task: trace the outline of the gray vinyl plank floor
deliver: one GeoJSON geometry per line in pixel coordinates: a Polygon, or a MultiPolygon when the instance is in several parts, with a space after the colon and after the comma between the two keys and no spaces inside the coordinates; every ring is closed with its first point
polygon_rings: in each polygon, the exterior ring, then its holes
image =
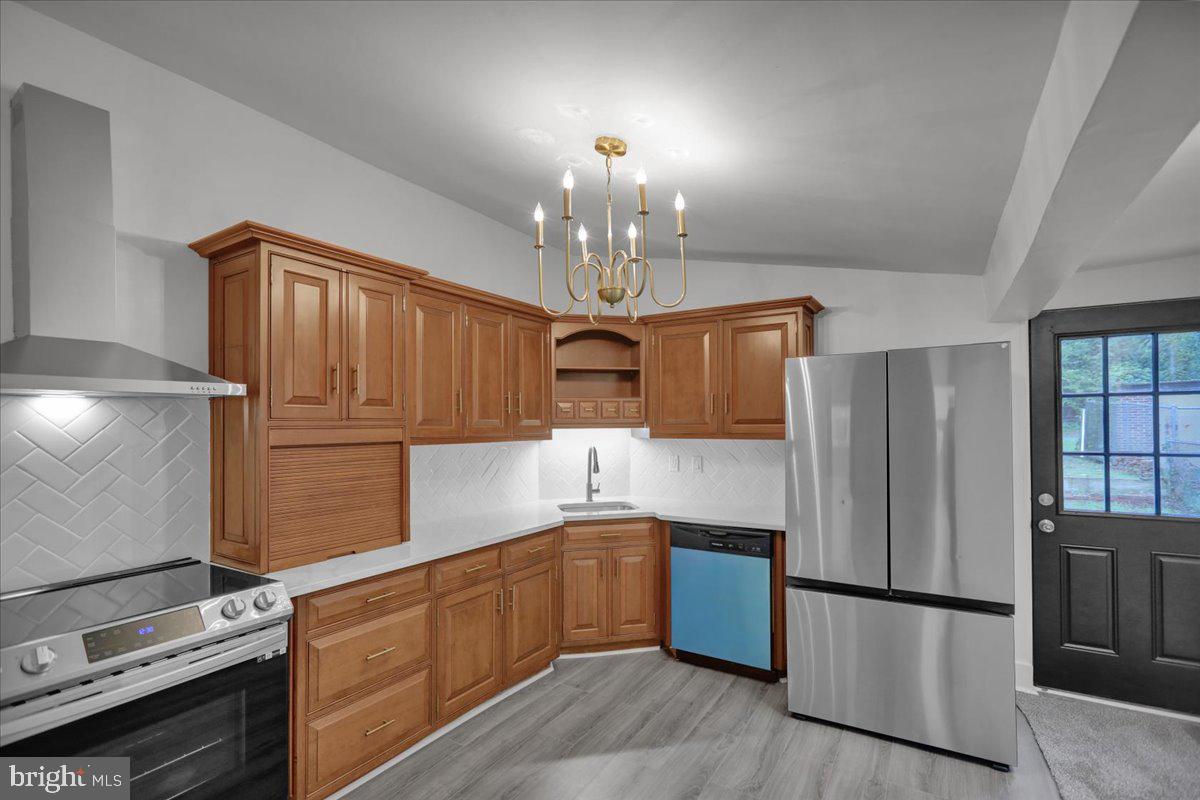
{"type": "Polygon", "coordinates": [[[1019,765],[1007,774],[975,762],[838,727],[794,719],[787,714],[786,684],[768,684],[678,662],[660,652],[557,660],[553,673],[460,725],[349,793],[347,800],[447,800],[451,798],[532,800],[771,800],[1058,800],[1059,794],[1026,721],[1018,714],[1019,765]]]}

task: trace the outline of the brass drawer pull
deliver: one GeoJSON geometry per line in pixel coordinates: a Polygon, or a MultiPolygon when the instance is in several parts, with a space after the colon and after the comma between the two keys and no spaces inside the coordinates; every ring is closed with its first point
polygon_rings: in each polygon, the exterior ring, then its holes
{"type": "Polygon", "coordinates": [[[547,549],[548,545],[542,545],[537,547],[531,548],[528,549],[528,553],[532,554],[547,549]]]}
{"type": "Polygon", "coordinates": [[[396,595],[397,591],[389,591],[378,595],[367,597],[364,602],[368,604],[396,595]]]}
{"type": "Polygon", "coordinates": [[[599,534],[600,539],[601,538],[620,537],[622,534],[618,532],[612,533],[603,533],[599,534]]]}
{"type": "Polygon", "coordinates": [[[395,650],[396,650],[396,646],[391,646],[384,649],[366,656],[364,660],[369,661],[381,656],[385,655],[395,650]]]}
{"type": "Polygon", "coordinates": [[[488,564],[484,563],[481,563],[469,568],[464,569],[464,574],[468,574],[473,573],[486,568],[488,564]]]}
{"type": "Polygon", "coordinates": [[[386,721],[376,727],[367,729],[364,733],[365,736],[369,736],[389,726],[395,722],[395,718],[386,721]]]}

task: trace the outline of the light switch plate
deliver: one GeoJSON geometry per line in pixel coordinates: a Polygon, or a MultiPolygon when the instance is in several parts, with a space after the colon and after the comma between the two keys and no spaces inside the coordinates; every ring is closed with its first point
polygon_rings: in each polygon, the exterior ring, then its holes
{"type": "Polygon", "coordinates": [[[693,472],[702,473],[703,471],[703,455],[693,455],[691,459],[691,467],[693,472]]]}
{"type": "Polygon", "coordinates": [[[680,472],[680,456],[677,454],[670,454],[668,462],[668,471],[677,473],[680,472]]]}

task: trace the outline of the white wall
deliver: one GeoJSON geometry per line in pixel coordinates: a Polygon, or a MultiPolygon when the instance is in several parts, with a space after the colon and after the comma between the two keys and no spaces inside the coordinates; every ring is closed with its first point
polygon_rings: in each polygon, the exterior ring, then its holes
{"type": "MultiPolygon", "coordinates": [[[[108,110],[111,114],[115,226],[118,232],[118,317],[123,342],[202,368],[206,365],[206,272],[204,262],[187,249],[185,243],[247,218],[430,270],[437,276],[530,300],[536,290],[529,278],[531,252],[529,238],[462,206],[358,160],[247,107],[15,3],[0,2],[0,172],[10,175],[10,98],[21,83],[28,82],[108,110]]],[[[11,265],[11,182],[0,180],[0,340],[13,336],[11,265]]],[[[373,125],[369,108],[348,124],[373,125]]]]}

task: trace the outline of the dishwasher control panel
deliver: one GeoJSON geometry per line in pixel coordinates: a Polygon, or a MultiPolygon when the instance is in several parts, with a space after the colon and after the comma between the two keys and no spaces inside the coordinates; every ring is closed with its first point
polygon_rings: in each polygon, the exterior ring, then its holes
{"type": "Polygon", "coordinates": [[[673,524],[671,528],[671,546],[688,549],[730,553],[735,555],[765,558],[769,559],[772,555],[772,534],[768,531],[762,531],[680,524],[673,524]]]}

